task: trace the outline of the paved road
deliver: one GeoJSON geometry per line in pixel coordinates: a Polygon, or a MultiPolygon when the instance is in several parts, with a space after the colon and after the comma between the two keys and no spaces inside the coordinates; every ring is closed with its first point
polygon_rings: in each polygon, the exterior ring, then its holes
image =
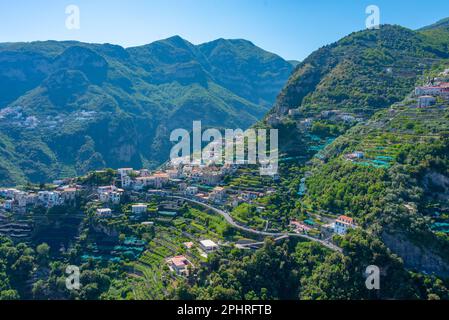
{"type": "Polygon", "coordinates": [[[259,235],[266,236],[274,237],[276,238],[284,236],[293,237],[297,237],[307,239],[307,240],[317,242],[326,247],[334,251],[342,252],[342,249],[328,241],[317,239],[308,235],[303,234],[291,233],[278,233],[262,231],[255,230],[245,226],[236,223],[233,219],[228,212],[222,210],[205,203],[188,198],[183,197],[179,196],[169,196],[172,198],[184,200],[204,207],[213,211],[223,216],[226,221],[235,228],[240,230],[259,235]]]}
{"type": "MultiPolygon", "coordinates": [[[[253,242],[249,243],[241,244],[236,244],[236,247],[239,248],[243,249],[244,248],[250,248],[256,246],[261,246],[265,243],[263,242],[253,242]]],[[[276,242],[289,237],[288,235],[284,235],[282,236],[274,239],[275,243],[276,242]]]]}

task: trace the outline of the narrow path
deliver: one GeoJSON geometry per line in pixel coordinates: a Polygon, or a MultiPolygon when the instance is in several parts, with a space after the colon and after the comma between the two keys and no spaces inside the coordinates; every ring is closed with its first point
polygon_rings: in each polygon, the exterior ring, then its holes
{"type": "Polygon", "coordinates": [[[222,210],[205,203],[192,199],[179,196],[169,196],[169,197],[183,200],[202,206],[215,212],[223,216],[226,221],[235,228],[247,232],[252,233],[257,235],[268,236],[276,238],[284,236],[293,237],[297,237],[302,238],[319,243],[324,246],[334,251],[342,252],[342,249],[328,241],[317,239],[308,235],[303,234],[291,233],[277,233],[264,231],[260,231],[252,229],[246,226],[241,225],[236,223],[228,212],[222,210]]]}

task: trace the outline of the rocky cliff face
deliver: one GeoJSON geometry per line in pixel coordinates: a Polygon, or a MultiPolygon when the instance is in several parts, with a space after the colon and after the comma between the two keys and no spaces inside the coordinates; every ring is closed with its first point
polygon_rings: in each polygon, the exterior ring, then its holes
{"type": "Polygon", "coordinates": [[[430,171],[423,177],[423,183],[426,193],[428,196],[440,201],[449,201],[449,177],[440,173],[434,171],[430,171]]]}
{"type": "Polygon", "coordinates": [[[409,269],[436,275],[442,277],[449,277],[449,263],[441,258],[441,257],[424,246],[420,247],[414,244],[404,236],[400,234],[391,234],[384,232],[382,235],[382,239],[387,246],[392,252],[401,257],[404,262],[405,267],[409,269]]]}

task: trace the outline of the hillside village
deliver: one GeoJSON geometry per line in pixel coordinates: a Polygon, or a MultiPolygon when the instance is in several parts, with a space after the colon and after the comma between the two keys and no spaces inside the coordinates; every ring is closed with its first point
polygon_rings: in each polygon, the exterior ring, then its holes
{"type": "MultiPolygon", "coordinates": [[[[332,242],[332,234],[343,235],[350,229],[359,227],[353,217],[345,215],[334,215],[315,213],[303,219],[291,219],[286,228],[269,228],[270,222],[262,220],[263,229],[250,227],[235,213],[245,206],[254,208],[258,218],[263,217],[266,209],[266,198],[279,192],[280,182],[278,177],[259,177],[258,170],[248,169],[241,165],[195,165],[169,164],[154,172],[147,169],[120,168],[115,171],[109,170],[95,171],[83,177],[55,180],[52,184],[0,189],[0,234],[19,240],[29,240],[33,232],[33,225],[28,223],[25,217],[39,208],[49,210],[59,207],[73,207],[84,208],[84,216],[91,212],[96,230],[111,235],[118,235],[107,226],[113,221],[120,222],[125,217],[145,227],[153,227],[159,219],[175,219],[182,216],[186,204],[208,212],[211,207],[222,215],[231,227],[242,228],[254,236],[267,235],[298,234],[322,241],[332,242]],[[98,183],[98,177],[109,176],[108,184],[98,183]],[[123,212],[123,206],[129,209],[123,212]]],[[[231,244],[241,249],[258,248],[257,240],[249,240],[229,241],[217,236],[208,238],[199,234],[184,238],[181,252],[175,249],[159,255],[171,272],[179,276],[187,276],[193,273],[197,265],[209,253],[216,251],[223,245],[227,246],[231,244]],[[193,247],[197,248],[197,254],[192,254],[193,247]]],[[[132,260],[145,258],[149,242],[132,236],[127,236],[120,245],[115,244],[108,250],[99,250],[96,243],[87,246],[82,259],[107,259],[118,262],[125,257],[132,260]]],[[[416,109],[430,108],[438,104],[446,104],[449,98],[449,85],[446,72],[441,74],[441,78],[433,78],[424,85],[416,87],[413,95],[405,103],[407,108],[416,109]]],[[[357,150],[343,155],[343,160],[356,164],[369,165],[378,168],[388,167],[395,156],[379,149],[376,156],[364,150],[357,150]]],[[[319,119],[323,118],[346,122],[364,122],[357,116],[330,110],[321,112],[319,119]]],[[[298,193],[299,199],[307,193],[307,180],[310,174],[306,175],[300,182],[298,193]]],[[[315,120],[309,118],[299,122],[304,130],[310,130],[315,120]]],[[[290,112],[290,116],[295,117],[296,112],[290,112]]]]}
{"type": "MultiPolygon", "coordinates": [[[[110,236],[117,236],[116,232],[109,229],[108,225],[114,221],[123,221],[124,217],[146,228],[153,228],[159,219],[175,219],[182,217],[183,205],[188,204],[207,211],[209,206],[226,217],[230,226],[248,230],[247,235],[259,238],[263,235],[289,234],[310,235],[319,239],[334,232],[338,234],[345,234],[347,229],[357,226],[350,218],[338,217],[333,220],[326,219],[327,224],[318,224],[311,219],[304,221],[292,220],[286,229],[270,229],[268,220],[263,222],[264,230],[252,229],[232,213],[241,206],[252,206],[259,216],[263,216],[265,208],[263,199],[275,194],[279,185],[277,178],[259,176],[259,171],[255,169],[248,170],[238,165],[208,166],[169,165],[159,171],[150,171],[146,169],[120,168],[115,171],[111,170],[94,171],[83,177],[56,180],[50,184],[20,188],[0,188],[0,234],[25,242],[33,236],[33,224],[28,222],[40,216],[35,211],[43,210],[49,212],[58,208],[74,208],[90,219],[97,231],[104,232],[110,236]],[[98,177],[109,176],[108,184],[97,183],[98,177]],[[244,170],[247,176],[241,175],[244,170]],[[243,184],[251,182],[248,186],[243,184]],[[123,211],[124,205],[127,209],[123,211]]],[[[143,255],[148,244],[131,236],[121,245],[113,245],[110,250],[99,250],[104,253],[98,256],[97,244],[87,246],[83,259],[107,257],[111,261],[117,262],[125,256],[134,260],[143,255]]],[[[207,257],[207,253],[217,250],[221,244],[230,245],[229,241],[225,241],[220,237],[208,238],[199,235],[186,238],[183,246],[190,251],[196,242],[200,257],[207,257]]],[[[178,250],[171,250],[174,256],[163,255],[164,261],[172,272],[179,275],[185,275],[194,270],[197,259],[180,255],[178,250]]],[[[242,249],[260,247],[259,241],[243,238],[232,243],[242,249]]]]}

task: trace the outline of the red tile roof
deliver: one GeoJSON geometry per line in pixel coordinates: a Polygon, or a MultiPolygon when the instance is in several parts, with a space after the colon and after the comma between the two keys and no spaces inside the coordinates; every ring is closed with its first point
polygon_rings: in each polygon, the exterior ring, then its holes
{"type": "Polygon", "coordinates": [[[183,256],[176,256],[172,258],[171,257],[171,261],[176,267],[180,267],[187,266],[189,264],[188,260],[183,256]]]}
{"type": "Polygon", "coordinates": [[[353,218],[343,215],[342,215],[340,216],[339,216],[337,220],[340,222],[348,224],[354,224],[354,222],[353,218]]]}

